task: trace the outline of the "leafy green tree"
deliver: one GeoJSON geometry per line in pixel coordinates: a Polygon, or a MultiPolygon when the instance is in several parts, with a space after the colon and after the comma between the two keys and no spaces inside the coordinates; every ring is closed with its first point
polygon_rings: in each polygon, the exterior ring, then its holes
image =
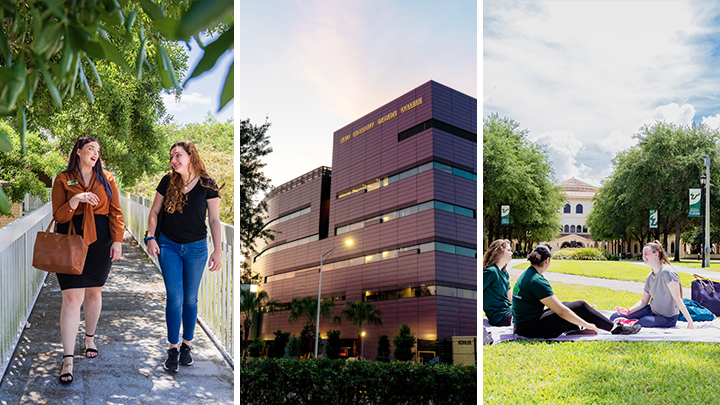
{"type": "Polygon", "coordinates": [[[375,361],[379,361],[390,362],[390,341],[388,335],[381,335],[378,339],[377,353],[376,354],[375,361]]]}
{"type": "Polygon", "coordinates": [[[338,359],[341,347],[340,334],[342,333],[338,330],[331,330],[327,332],[327,344],[325,350],[326,355],[328,359],[338,359]]]}
{"type": "Polygon", "coordinates": [[[302,353],[302,343],[300,338],[293,336],[289,340],[287,344],[287,353],[290,358],[298,358],[302,353]]]}
{"type": "Polygon", "coordinates": [[[408,324],[404,323],[399,328],[399,332],[393,337],[392,341],[394,348],[393,354],[396,360],[401,361],[408,361],[412,359],[413,355],[412,350],[416,343],[416,339],[413,334],[412,334],[408,324]]]}
{"type": "MultiPolygon", "coordinates": [[[[27,153],[23,154],[19,146],[21,142],[14,128],[6,122],[0,121],[0,131],[4,131],[8,135],[8,139],[14,147],[10,153],[0,154],[0,180],[10,182],[6,189],[11,202],[21,202],[27,193],[40,198],[47,200],[48,196],[46,185],[38,179],[36,173],[44,173],[51,177],[65,169],[66,163],[62,156],[54,147],[52,143],[44,139],[34,132],[26,132],[26,149],[27,153]]],[[[1,212],[9,212],[9,207],[1,212]]]]}
{"type": "Polygon", "coordinates": [[[272,152],[267,132],[271,124],[266,121],[262,126],[253,125],[249,120],[241,120],[240,125],[240,154],[239,158],[240,168],[240,253],[245,259],[241,264],[242,270],[241,283],[249,283],[258,277],[250,269],[250,257],[258,253],[254,245],[260,240],[273,240],[274,236],[270,230],[265,228],[267,216],[267,202],[258,199],[262,194],[271,188],[270,179],[266,178],[262,170],[266,164],[262,162],[262,158],[272,152]]]}
{"type": "MultiPolygon", "coordinates": [[[[594,197],[594,206],[588,217],[588,224],[594,239],[610,239],[637,240],[640,244],[658,237],[666,247],[668,234],[682,235],[686,228],[700,222],[698,218],[688,218],[689,205],[688,189],[699,188],[699,176],[705,172],[704,158],[708,155],[711,159],[711,178],[720,178],[720,150],[718,146],[720,132],[705,125],[679,126],[657,121],[654,125],[643,126],[635,136],[639,140],[637,145],[615,156],[613,172],[594,197]],[[649,229],[649,209],[657,209],[659,213],[658,229],[649,229]]],[[[716,218],[720,210],[719,204],[711,201],[711,218],[716,218]]],[[[716,184],[711,182],[711,194],[715,195],[720,189],[716,184]]],[[[674,260],[679,260],[679,246],[675,251],[674,260]]]]}
{"type": "MultiPolygon", "coordinates": [[[[60,108],[81,91],[92,105],[102,81],[97,66],[105,61],[113,63],[126,76],[141,79],[144,70],[156,69],[162,86],[167,89],[180,88],[173,62],[166,48],[169,41],[187,40],[202,31],[222,24],[224,28],[216,40],[205,47],[204,55],[189,76],[189,80],[212,68],[223,53],[233,47],[232,0],[167,1],[161,6],[149,0],[132,1],[128,0],[92,2],[31,0],[19,2],[0,1],[0,116],[13,116],[17,125],[22,152],[26,151],[25,140],[28,112],[35,117],[42,116],[41,109],[32,107],[38,86],[46,89],[48,98],[55,108],[60,108]],[[122,45],[137,44],[130,57],[122,45]],[[127,59],[135,60],[133,68],[127,59]]],[[[231,66],[221,98],[221,107],[232,98],[233,70],[231,66]]],[[[7,133],[0,131],[0,152],[10,152],[11,146],[7,133]]],[[[6,213],[7,198],[0,190],[0,212],[6,213]]],[[[106,150],[112,151],[113,143],[103,139],[106,150]]],[[[137,115],[134,120],[139,126],[147,122],[137,115]]]]}
{"type": "Polygon", "coordinates": [[[527,130],[521,130],[518,123],[509,118],[501,118],[496,114],[491,114],[483,121],[483,210],[484,236],[492,240],[502,237],[509,239],[526,240],[529,230],[533,241],[553,240],[559,235],[560,223],[559,211],[566,202],[560,187],[554,186],[554,174],[546,150],[541,146],[527,140],[527,130]],[[510,225],[500,225],[500,205],[510,205],[510,225]]]}
{"type": "Polygon", "coordinates": [[[253,341],[249,344],[248,349],[248,353],[250,357],[257,358],[261,356],[265,348],[265,343],[260,337],[253,339],[253,341]]]}
{"type": "Polygon", "coordinates": [[[260,291],[256,293],[251,292],[249,289],[241,289],[241,298],[240,307],[241,315],[244,331],[244,337],[241,352],[241,358],[246,352],[254,317],[265,307],[269,313],[279,308],[279,302],[270,299],[266,291],[260,291]]]}
{"type": "MultiPolygon", "coordinates": [[[[295,323],[302,319],[306,320],[305,321],[303,332],[305,339],[302,346],[310,352],[314,351],[315,326],[317,315],[317,298],[310,296],[306,296],[301,298],[295,298],[291,301],[288,319],[289,323],[295,323]]],[[[332,318],[335,311],[335,302],[327,300],[321,300],[320,305],[320,316],[323,318],[332,318]]]]}
{"type": "Polygon", "coordinates": [[[361,302],[348,301],[342,310],[339,317],[336,317],[334,321],[337,324],[341,324],[343,318],[352,323],[356,328],[356,333],[358,337],[358,343],[361,339],[362,328],[364,324],[372,325],[377,327],[383,325],[382,316],[382,311],[378,309],[372,304],[368,302],[361,302]]]}
{"type": "Polygon", "coordinates": [[[274,332],[275,337],[270,349],[269,357],[274,358],[283,358],[285,353],[285,349],[287,345],[290,338],[290,332],[283,332],[280,330],[276,330],[278,331],[274,332]]]}

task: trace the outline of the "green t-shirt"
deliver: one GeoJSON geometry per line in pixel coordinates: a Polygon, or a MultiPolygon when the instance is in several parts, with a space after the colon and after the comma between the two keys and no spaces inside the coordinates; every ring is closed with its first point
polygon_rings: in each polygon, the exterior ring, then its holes
{"type": "Polygon", "coordinates": [[[525,270],[515,283],[513,290],[512,312],[515,323],[527,322],[532,321],[540,317],[544,310],[544,305],[540,300],[548,297],[554,295],[551,287],[548,281],[531,266],[525,270]]]}
{"type": "Polygon", "coordinates": [[[490,323],[493,324],[500,322],[511,310],[511,304],[507,294],[510,288],[509,275],[507,271],[500,270],[496,265],[491,265],[483,270],[483,309],[490,323]]]}

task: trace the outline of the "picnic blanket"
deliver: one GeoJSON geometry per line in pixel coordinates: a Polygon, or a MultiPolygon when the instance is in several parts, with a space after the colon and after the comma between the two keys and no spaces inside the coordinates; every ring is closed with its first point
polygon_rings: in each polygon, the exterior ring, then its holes
{"type": "MultiPolygon", "coordinates": [[[[615,335],[601,329],[597,335],[560,335],[559,337],[545,340],[560,341],[594,341],[598,340],[615,341],[670,341],[699,342],[720,343],[720,319],[716,318],[715,320],[706,322],[694,322],[695,330],[687,329],[687,322],[678,321],[675,327],[671,328],[642,328],[637,334],[627,335],[615,335]]],[[[512,326],[504,327],[496,327],[490,326],[486,318],[483,318],[483,326],[492,334],[493,344],[495,344],[506,341],[519,340],[541,340],[539,339],[528,339],[518,335],[514,334],[512,326]]],[[[614,311],[610,310],[599,310],[602,314],[609,318],[614,311]]]]}

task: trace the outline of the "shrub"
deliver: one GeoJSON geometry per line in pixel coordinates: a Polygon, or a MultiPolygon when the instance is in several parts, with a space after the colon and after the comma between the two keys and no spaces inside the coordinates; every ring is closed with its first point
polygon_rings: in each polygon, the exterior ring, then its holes
{"type": "Polygon", "coordinates": [[[293,336],[293,337],[289,339],[287,346],[287,353],[290,358],[298,358],[303,351],[302,344],[302,340],[298,337],[293,336]]]}
{"type": "Polygon", "coordinates": [[[473,365],[444,365],[430,366],[426,364],[406,363],[392,363],[361,361],[346,362],[342,360],[320,359],[306,360],[263,359],[240,363],[240,392],[241,404],[255,405],[270,404],[373,404],[377,405],[404,404],[477,404],[477,367],[473,365]]]}
{"type": "Polygon", "coordinates": [[[580,249],[561,249],[553,254],[552,253],[552,258],[556,260],[606,260],[606,250],[599,248],[582,248],[580,249]]]}
{"type": "Polygon", "coordinates": [[[396,360],[403,361],[407,361],[411,360],[413,356],[412,349],[416,342],[416,340],[409,327],[405,322],[399,328],[399,333],[393,337],[392,342],[395,348],[393,354],[396,360]]]}
{"type": "Polygon", "coordinates": [[[306,324],[303,328],[300,335],[301,343],[301,353],[314,352],[315,332],[315,326],[306,324]]]}
{"type": "Polygon", "coordinates": [[[377,361],[381,361],[390,362],[390,341],[388,335],[381,335],[378,339],[377,353],[375,359],[377,361]]]}
{"type": "Polygon", "coordinates": [[[248,353],[250,357],[252,357],[257,358],[261,356],[264,350],[265,344],[265,342],[260,338],[256,338],[251,342],[249,343],[248,348],[248,353]]]}
{"type": "Polygon", "coordinates": [[[340,351],[341,346],[340,337],[339,339],[340,334],[340,330],[331,330],[327,332],[327,338],[328,338],[325,350],[326,351],[326,355],[328,359],[338,359],[340,351]]]}
{"type": "Polygon", "coordinates": [[[290,332],[283,332],[280,330],[276,330],[278,331],[274,332],[275,338],[273,342],[269,353],[269,357],[274,358],[283,358],[285,352],[285,348],[288,342],[290,336],[290,332]]]}

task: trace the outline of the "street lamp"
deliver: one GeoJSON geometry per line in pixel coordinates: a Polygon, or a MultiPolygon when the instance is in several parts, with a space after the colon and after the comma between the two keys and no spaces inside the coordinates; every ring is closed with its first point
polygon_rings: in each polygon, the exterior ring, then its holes
{"type": "Polygon", "coordinates": [[[361,358],[365,359],[364,358],[364,337],[366,333],[364,330],[361,334],[361,358]]]}
{"type": "Polygon", "coordinates": [[[705,238],[704,213],[705,195],[706,179],[707,181],[706,175],[702,174],[700,178],[700,183],[702,188],[701,195],[701,223],[702,233],[701,252],[702,250],[701,257],[702,259],[701,268],[705,268],[705,238]]]}
{"type": "Polygon", "coordinates": [[[319,333],[320,312],[321,300],[321,289],[322,267],[324,259],[330,256],[335,249],[344,244],[348,246],[352,244],[352,240],[348,240],[339,244],[334,247],[329,251],[322,255],[321,254],[321,259],[319,273],[318,299],[317,307],[316,326],[316,335],[314,351],[314,357],[316,360],[318,355],[319,333]]]}

